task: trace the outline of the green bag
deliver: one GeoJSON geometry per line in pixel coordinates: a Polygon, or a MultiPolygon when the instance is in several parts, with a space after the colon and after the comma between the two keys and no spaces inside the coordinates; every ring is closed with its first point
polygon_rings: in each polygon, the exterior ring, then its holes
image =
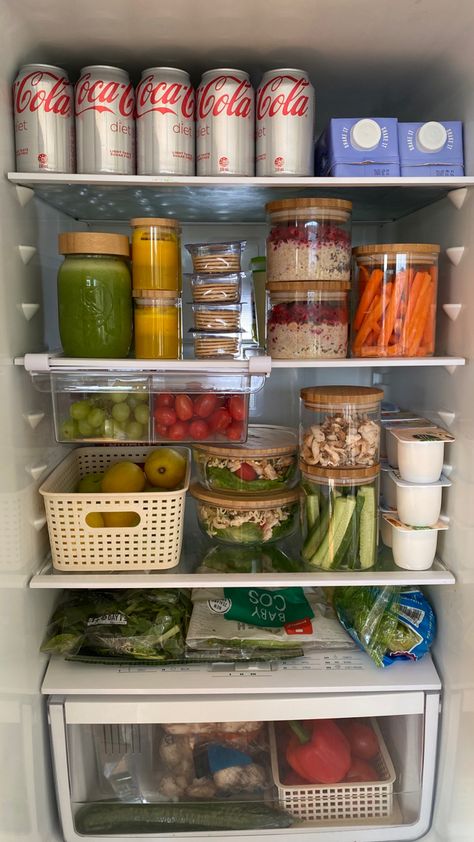
{"type": "Polygon", "coordinates": [[[264,628],[282,628],[288,624],[314,618],[314,613],[301,587],[293,587],[277,589],[265,588],[240,588],[224,587],[224,600],[221,600],[221,612],[227,620],[237,621],[264,628]]]}

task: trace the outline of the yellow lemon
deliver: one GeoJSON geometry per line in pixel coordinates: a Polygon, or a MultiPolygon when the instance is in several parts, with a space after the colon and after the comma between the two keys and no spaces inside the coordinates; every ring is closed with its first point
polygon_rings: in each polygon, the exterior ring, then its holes
{"type": "Polygon", "coordinates": [[[105,524],[104,518],[100,512],[90,512],[86,517],[86,522],[89,527],[94,528],[103,528],[105,524]]]}
{"type": "Polygon", "coordinates": [[[105,526],[109,528],[128,527],[138,526],[140,519],[138,514],[134,512],[111,512],[102,514],[105,526]]]}
{"type": "Polygon", "coordinates": [[[150,453],[145,463],[145,471],[148,481],[155,487],[166,489],[171,489],[176,487],[183,482],[186,472],[186,457],[172,448],[162,447],[150,453]]]}
{"type": "Polygon", "coordinates": [[[102,492],[107,493],[133,493],[143,491],[145,485],[146,479],[144,472],[137,464],[129,461],[121,461],[113,464],[105,473],[101,483],[102,492]]]}

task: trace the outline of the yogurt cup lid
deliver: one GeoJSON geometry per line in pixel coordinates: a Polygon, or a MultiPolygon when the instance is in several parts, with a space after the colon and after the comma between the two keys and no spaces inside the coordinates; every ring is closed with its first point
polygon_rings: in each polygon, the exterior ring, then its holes
{"type": "Polygon", "coordinates": [[[410,526],[403,523],[398,519],[397,514],[383,513],[383,519],[396,529],[405,532],[437,531],[441,531],[449,529],[449,524],[441,519],[431,526],[410,526]]]}
{"type": "Polygon", "coordinates": [[[455,441],[454,437],[443,429],[435,426],[421,427],[413,429],[391,429],[392,435],[400,442],[412,444],[427,444],[445,442],[449,443],[455,441]]]}
{"type": "Polygon", "coordinates": [[[410,488],[417,487],[426,488],[437,487],[448,487],[452,485],[451,481],[446,476],[442,475],[439,480],[429,483],[415,483],[407,481],[401,477],[399,472],[390,468],[390,476],[397,486],[410,488]]]}

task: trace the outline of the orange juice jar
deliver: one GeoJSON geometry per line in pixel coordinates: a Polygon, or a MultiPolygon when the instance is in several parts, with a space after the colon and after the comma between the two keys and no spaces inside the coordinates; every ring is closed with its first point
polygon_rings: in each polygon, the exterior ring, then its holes
{"type": "Polygon", "coordinates": [[[135,355],[136,359],[181,359],[182,353],[181,300],[174,291],[134,290],[134,321],[135,355]]]}
{"type": "Polygon", "coordinates": [[[129,222],[133,230],[132,245],[132,276],[134,289],[151,289],[170,290],[180,293],[182,285],[181,264],[181,227],[179,221],[171,219],[153,218],[134,218],[129,222]]]}

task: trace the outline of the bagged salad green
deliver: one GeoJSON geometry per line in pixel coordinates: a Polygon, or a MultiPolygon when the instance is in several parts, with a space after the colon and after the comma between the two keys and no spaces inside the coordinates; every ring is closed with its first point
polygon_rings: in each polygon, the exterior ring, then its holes
{"type": "Polygon", "coordinates": [[[398,660],[418,660],[429,650],[436,634],[436,619],[432,607],[421,591],[417,588],[377,587],[346,587],[336,588],[334,592],[334,606],[341,623],[355,641],[372,659],[380,667],[386,667],[398,660]]]}

